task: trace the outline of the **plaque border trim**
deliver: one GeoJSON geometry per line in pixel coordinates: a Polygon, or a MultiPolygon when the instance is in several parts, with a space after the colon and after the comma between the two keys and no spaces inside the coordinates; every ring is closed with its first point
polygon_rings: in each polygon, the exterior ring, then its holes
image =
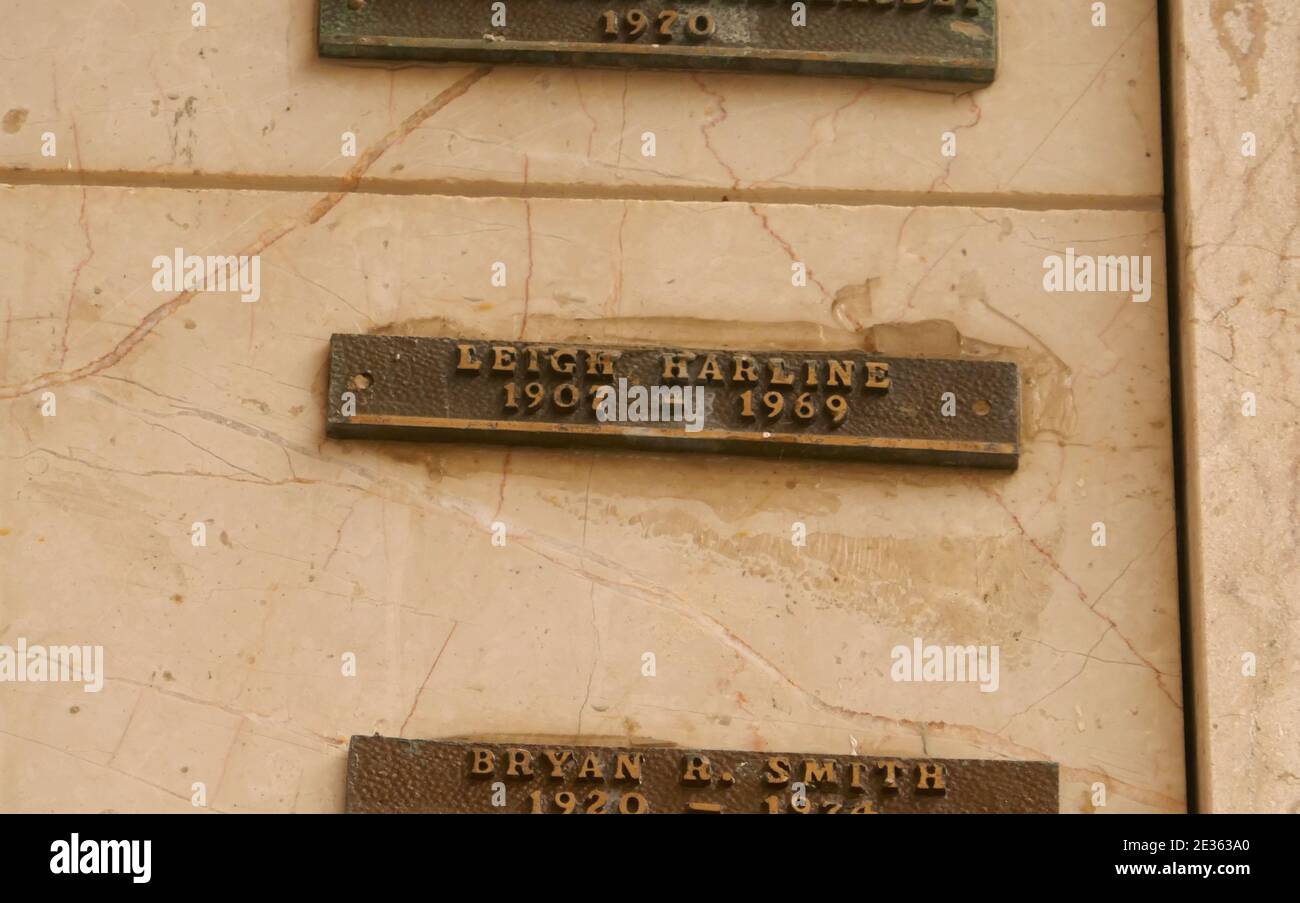
{"type": "Polygon", "coordinates": [[[752,442],[779,444],[783,443],[927,451],[948,451],[1003,455],[1018,455],[1018,445],[1013,443],[991,443],[968,440],[939,440],[875,437],[868,438],[812,435],[785,432],[753,433],[724,430],[703,430],[687,434],[684,430],[653,427],[628,427],[619,425],[561,424],[542,422],[446,418],[415,415],[381,415],[359,414],[334,422],[335,427],[348,425],[369,426],[419,427],[510,432],[577,433],[588,435],[617,435],[621,436],[679,438],[685,435],[697,439],[752,442]]]}

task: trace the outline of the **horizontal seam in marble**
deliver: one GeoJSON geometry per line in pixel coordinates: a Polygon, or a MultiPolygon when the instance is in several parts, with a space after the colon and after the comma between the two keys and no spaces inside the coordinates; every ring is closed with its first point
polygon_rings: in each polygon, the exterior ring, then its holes
{"type": "Polygon", "coordinates": [[[793,205],[876,206],[956,208],[989,208],[1031,211],[1065,210],[1162,212],[1164,199],[1159,196],[1130,196],[906,191],[880,191],[867,189],[733,188],[711,186],[677,187],[518,182],[368,179],[350,188],[344,178],[217,174],[162,174],[136,171],[88,172],[48,170],[0,170],[0,185],[21,186],[140,188],[187,190],[325,192],[407,196],[505,198],[793,205]]]}

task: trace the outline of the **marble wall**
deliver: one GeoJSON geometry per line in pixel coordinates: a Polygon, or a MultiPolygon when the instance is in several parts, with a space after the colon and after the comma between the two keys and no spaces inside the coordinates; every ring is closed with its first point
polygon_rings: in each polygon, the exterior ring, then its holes
{"type": "Polygon", "coordinates": [[[0,594],[0,643],[102,644],[106,677],[101,693],[62,683],[0,683],[0,810],[191,810],[197,781],[209,811],[339,811],[349,735],[549,737],[755,749],[1048,759],[1061,763],[1063,812],[1183,811],[1185,792],[1156,8],[1152,0],[1112,2],[1103,27],[1087,3],[1002,0],[1002,71],[989,88],[822,78],[492,67],[344,65],[315,58],[312,2],[211,4],[207,26],[192,27],[189,1],[127,7],[68,0],[0,34],[0,594]],[[1024,381],[1023,457],[1016,473],[701,456],[326,440],[323,415],[328,335],[339,331],[756,348],[855,349],[1018,361],[1024,381]],[[999,646],[999,687],[893,682],[890,650],[914,641],[999,646]],[[261,298],[156,288],[152,261],[180,246],[190,253],[260,255],[261,298]],[[1069,252],[1149,261],[1150,300],[1124,292],[1047,292],[1043,261],[1069,252]],[[357,157],[340,155],[343,132],[357,135],[357,157]],[[492,285],[493,263],[506,263],[507,285],[492,285]],[[506,545],[492,545],[492,524],[507,525],[506,545]],[[807,526],[807,545],[791,543],[792,524],[807,526]]]}

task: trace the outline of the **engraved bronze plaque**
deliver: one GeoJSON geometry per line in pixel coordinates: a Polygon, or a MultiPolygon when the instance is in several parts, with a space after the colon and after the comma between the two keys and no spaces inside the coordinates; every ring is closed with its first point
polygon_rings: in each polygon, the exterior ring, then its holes
{"type": "Polygon", "coordinates": [[[576,445],[1013,468],[1018,462],[1020,384],[1016,365],[1011,362],[891,357],[858,351],[818,352],[715,351],[691,348],[659,348],[371,335],[333,335],[331,343],[327,428],[329,437],[494,442],[555,446],[576,445]]]}
{"type": "Polygon", "coordinates": [[[1058,813],[1059,767],[1053,762],[953,759],[903,759],[886,756],[857,756],[684,749],[663,747],[609,747],[566,744],[545,745],[413,740],[353,735],[348,752],[345,808],[348,813],[646,814],[657,813],[746,814],[871,814],[1058,813]]]}
{"type": "Polygon", "coordinates": [[[802,15],[780,0],[510,0],[502,5],[483,0],[319,0],[319,52],[326,57],[563,64],[591,66],[780,71],[802,73],[934,79],[987,83],[994,79],[998,53],[996,0],[808,0],[802,15]]]}

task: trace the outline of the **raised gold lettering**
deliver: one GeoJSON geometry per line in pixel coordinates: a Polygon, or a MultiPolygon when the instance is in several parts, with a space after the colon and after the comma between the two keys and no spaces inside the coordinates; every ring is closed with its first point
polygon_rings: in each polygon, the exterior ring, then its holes
{"type": "Polygon", "coordinates": [[[558,753],[554,750],[548,749],[543,751],[543,754],[551,764],[551,768],[550,777],[554,779],[562,779],[564,776],[564,767],[568,761],[573,758],[573,752],[567,749],[561,750],[558,753]]]}
{"type": "Polygon", "coordinates": [[[884,771],[885,775],[883,783],[885,788],[895,791],[899,790],[898,777],[898,771],[903,767],[904,763],[896,759],[890,759],[888,760],[879,760],[874,763],[876,768],[884,771]]]}
{"type": "Polygon", "coordinates": [[[550,359],[551,366],[557,372],[565,374],[572,374],[576,372],[577,364],[577,352],[573,349],[559,349],[552,352],[550,359]]]}
{"type": "Polygon", "coordinates": [[[863,389],[870,390],[886,390],[890,387],[892,380],[889,375],[890,365],[885,362],[868,362],[866,366],[867,374],[863,389]]]}
{"type": "Polygon", "coordinates": [[[474,346],[468,343],[458,343],[458,357],[457,370],[479,371],[481,368],[481,362],[476,356],[474,346]]]}
{"type": "Polygon", "coordinates": [[[493,346],[493,370],[503,372],[514,372],[517,360],[517,352],[515,348],[508,346],[493,346]]]}
{"type": "Polygon", "coordinates": [[[507,765],[505,773],[507,777],[527,777],[533,775],[532,764],[532,755],[530,751],[525,749],[512,747],[506,749],[506,757],[507,765]]]}
{"type": "Polygon", "coordinates": [[[642,779],[642,766],[643,756],[638,753],[629,754],[619,753],[616,756],[614,776],[614,780],[625,780],[640,783],[642,779]]]}
{"type": "Polygon", "coordinates": [[[471,750],[471,756],[470,775],[489,775],[495,772],[495,754],[489,749],[476,747],[471,750]]]}
{"type": "Polygon", "coordinates": [[[621,356],[621,352],[601,350],[599,351],[590,351],[587,356],[586,371],[587,375],[593,375],[614,376],[614,362],[621,356]]]}
{"type": "Polygon", "coordinates": [[[588,753],[584,759],[577,776],[579,780],[603,780],[603,772],[600,765],[598,757],[595,753],[588,753]]]}
{"type": "Polygon", "coordinates": [[[794,374],[786,369],[785,361],[780,358],[771,358],[768,362],[771,375],[770,382],[773,385],[793,385],[795,377],[794,374]]]}
{"type": "Polygon", "coordinates": [[[694,754],[683,757],[684,771],[682,778],[683,782],[696,784],[709,783],[712,777],[710,761],[707,757],[699,754],[694,754]]]}
{"type": "Polygon", "coordinates": [[[791,773],[791,761],[783,756],[774,756],[767,759],[767,770],[766,780],[767,784],[782,785],[789,783],[791,773]]]}
{"type": "Polygon", "coordinates": [[[838,778],[836,768],[836,763],[832,760],[826,760],[819,762],[812,760],[805,760],[803,764],[804,768],[803,782],[807,784],[822,785],[838,785],[838,778]]]}
{"type": "Polygon", "coordinates": [[[687,369],[688,362],[695,359],[696,355],[688,352],[662,352],[663,364],[662,377],[666,379],[675,379],[686,380],[690,378],[687,369]]]}
{"type": "Polygon", "coordinates": [[[526,349],[527,355],[526,370],[530,373],[540,373],[541,371],[539,356],[540,349],[536,346],[530,346],[526,349]]]}
{"type": "Polygon", "coordinates": [[[827,383],[828,387],[841,386],[852,387],[856,366],[856,362],[852,360],[842,361],[828,360],[828,378],[827,383]]]}
{"type": "Polygon", "coordinates": [[[717,359],[713,354],[707,355],[698,375],[699,380],[706,380],[721,383],[726,381],[720,365],[717,359]]]}
{"type": "Polygon", "coordinates": [[[918,780],[917,789],[921,791],[934,792],[946,792],[943,765],[936,763],[919,763],[917,767],[918,780]]]}

